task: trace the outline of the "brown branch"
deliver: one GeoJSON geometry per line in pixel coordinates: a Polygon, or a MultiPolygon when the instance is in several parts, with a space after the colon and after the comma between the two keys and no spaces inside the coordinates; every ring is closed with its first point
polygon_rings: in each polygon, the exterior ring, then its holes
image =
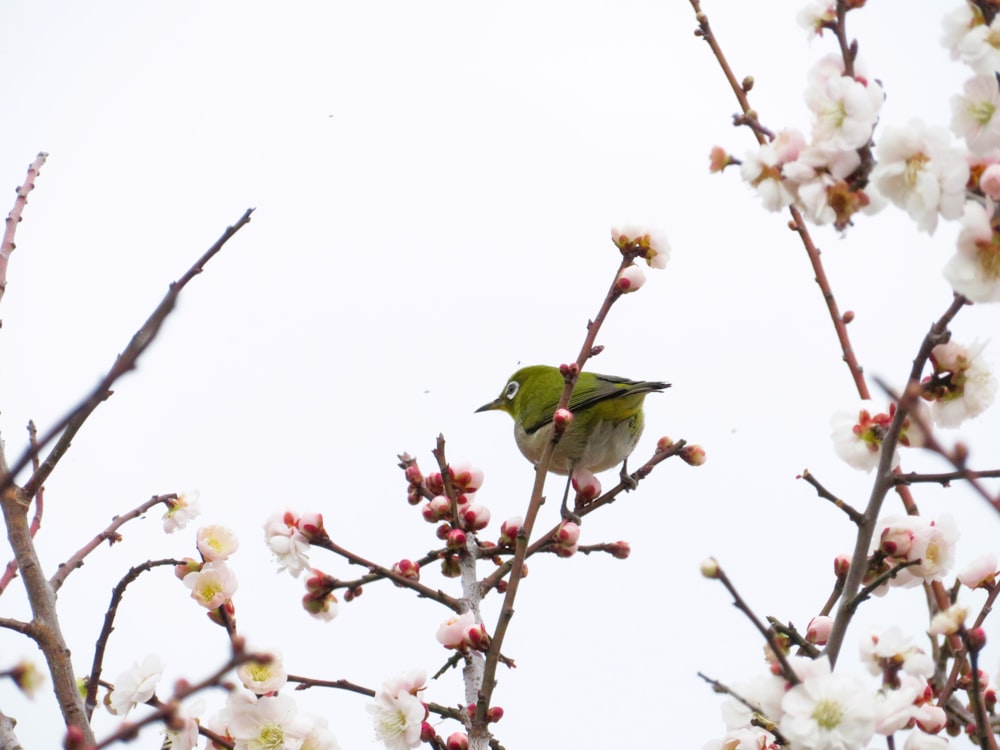
{"type": "Polygon", "coordinates": [[[427,598],[440,603],[459,614],[464,611],[462,604],[459,600],[445,593],[439,589],[435,590],[419,582],[398,574],[390,569],[370,561],[333,542],[328,536],[324,539],[313,538],[311,544],[335,553],[352,563],[366,568],[372,572],[372,576],[362,578],[360,582],[367,582],[379,578],[388,579],[400,586],[414,590],[421,598],[427,598]]]}
{"type": "Polygon", "coordinates": [[[117,530],[127,522],[143,515],[151,508],[160,503],[166,503],[170,500],[177,499],[176,493],[155,496],[134,509],[122,515],[115,517],[110,525],[99,533],[65,562],[59,565],[57,573],[51,577],[49,582],[54,591],[58,591],[69,575],[84,564],[84,559],[106,540],[111,545],[122,539],[117,530]]]}
{"type": "MultiPolygon", "coordinates": [[[[860,524],[841,600],[828,643],[824,652],[834,667],[857,604],[854,600],[860,589],[866,570],[867,557],[883,502],[889,490],[894,487],[907,503],[912,504],[907,487],[895,484],[892,464],[900,432],[909,412],[901,403],[896,410],[889,428],[882,441],[882,452],[867,506],[864,512],[864,522],[860,524]]],[[[956,294],[947,310],[934,322],[922,341],[909,373],[907,388],[919,389],[920,377],[934,347],[949,337],[948,326],[967,301],[964,297],[956,294]]]]}
{"type": "Polygon", "coordinates": [[[201,273],[205,266],[237,231],[250,221],[252,208],[247,210],[235,224],[227,228],[220,238],[195,262],[179,280],[171,283],[165,296],[146,321],[135,334],[104,377],[82,401],[43,435],[36,446],[28,448],[2,480],[0,492],[4,492],[13,485],[16,476],[36,458],[41,450],[58,436],[58,440],[44,460],[25,485],[25,492],[33,496],[43,484],[71,444],[72,439],[93,411],[105,400],[112,395],[112,387],[119,378],[136,367],[137,361],[156,337],[163,323],[174,307],[181,291],[193,278],[201,273]]]}
{"type": "Polygon", "coordinates": [[[797,685],[800,681],[787,659],[781,644],[779,643],[774,629],[763,624],[735,588],[721,566],[717,564],[715,573],[712,577],[721,582],[733,598],[733,605],[745,615],[764,638],[780,667],[782,674],[791,685],[797,685]]]}
{"type": "MultiPolygon", "coordinates": [[[[490,736],[487,729],[487,713],[496,683],[496,672],[501,660],[501,648],[514,611],[514,604],[523,574],[531,535],[537,515],[544,501],[543,493],[545,481],[559,435],[554,433],[554,439],[548,442],[535,468],[535,478],[528,507],[521,527],[518,533],[503,603],[485,660],[482,683],[470,729],[470,737],[473,741],[490,736]]],[[[622,250],[623,257],[597,315],[588,324],[588,330],[574,365],[562,367],[566,382],[556,409],[567,409],[579,373],[595,351],[596,337],[612,305],[622,296],[617,287],[617,280],[622,271],[634,261],[639,252],[630,253],[622,250]]]]}
{"type": "MultiPolygon", "coordinates": [[[[29,527],[30,536],[33,540],[40,528],[44,509],[44,486],[40,486],[35,494],[34,501],[34,514],[29,527]]],[[[17,558],[12,558],[8,563],[0,580],[0,596],[4,591],[17,574],[17,558]]],[[[32,462],[33,470],[37,470],[38,466],[37,449],[38,451],[37,432],[34,421],[30,420],[27,427],[29,438],[29,445],[36,454],[32,462]]]]}
{"type": "Polygon", "coordinates": [[[0,500],[9,542],[16,558],[32,613],[32,629],[35,641],[45,658],[55,694],[66,725],[79,731],[84,742],[92,744],[95,739],[85,713],[82,699],[78,691],[69,649],[63,636],[56,608],[56,596],[47,581],[30,534],[27,516],[31,497],[21,488],[11,485],[0,493],[0,500]]]}
{"type": "Polygon", "coordinates": [[[246,653],[234,645],[234,650],[230,659],[212,674],[197,683],[189,683],[181,679],[175,683],[173,696],[166,701],[159,701],[152,713],[135,722],[123,722],[116,731],[87,750],[98,750],[134,738],[141,728],[160,721],[166,721],[175,716],[182,700],[204,690],[215,687],[223,687],[222,678],[231,670],[247,662],[260,662],[270,658],[268,654],[246,653]]]}
{"type": "Polygon", "coordinates": [[[28,169],[27,175],[23,184],[16,189],[16,197],[14,205],[6,218],[5,229],[0,245],[0,301],[4,295],[7,283],[7,272],[10,256],[15,248],[14,239],[17,227],[22,219],[23,210],[27,202],[27,196],[35,187],[34,182],[46,160],[48,154],[40,151],[28,169]]]}
{"type": "Polygon", "coordinates": [[[87,718],[91,717],[97,705],[97,690],[103,668],[103,660],[118,609],[127,587],[143,573],[158,567],[168,565],[173,566],[182,565],[184,561],[171,559],[148,561],[133,567],[119,581],[112,591],[112,595],[102,628],[97,640],[90,675],[86,683],[86,695],[85,706],[87,718]]]}
{"type": "Polygon", "coordinates": [[[863,520],[863,514],[841,499],[835,496],[828,490],[806,469],[798,477],[814,487],[819,497],[830,501],[833,505],[841,510],[849,517],[851,521],[857,525],[861,524],[863,520]]]}

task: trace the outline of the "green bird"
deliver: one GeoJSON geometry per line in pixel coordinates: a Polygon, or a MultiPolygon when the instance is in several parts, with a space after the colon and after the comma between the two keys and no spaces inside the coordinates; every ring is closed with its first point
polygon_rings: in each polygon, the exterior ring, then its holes
{"type": "MultiPolygon", "coordinates": [[[[624,462],[637,445],[644,426],[643,403],[647,393],[664,391],[670,384],[657,381],[639,381],[587,372],[580,372],[568,406],[574,418],[556,447],[548,471],[562,475],[571,475],[575,468],[584,468],[596,474],[624,462]]],[[[513,417],[515,440],[522,454],[534,464],[538,463],[553,431],[553,416],[565,384],[564,378],[557,367],[535,365],[522,368],[512,375],[497,398],[479,408],[477,412],[493,410],[505,411],[513,417]]]]}

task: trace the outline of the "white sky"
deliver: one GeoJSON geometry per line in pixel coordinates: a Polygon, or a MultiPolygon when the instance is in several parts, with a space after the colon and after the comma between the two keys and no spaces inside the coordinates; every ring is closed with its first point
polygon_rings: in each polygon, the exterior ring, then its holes
{"type": "MultiPolygon", "coordinates": [[[[851,549],[851,525],[794,478],[806,466],[834,491],[861,506],[871,479],[841,465],[829,448],[829,415],[854,395],[803,252],[779,215],[765,214],[735,173],[708,175],[707,152],[717,142],[742,155],[752,139],[729,124],[736,105],[684,2],[312,2],[38,3],[8,0],[0,11],[0,69],[4,70],[0,180],[13,188],[38,150],[51,152],[19,230],[0,316],[0,424],[9,455],[19,455],[29,417],[45,429],[94,384],[167,288],[249,205],[254,219],[187,289],[158,343],[89,422],[47,486],[47,512],[39,543],[49,571],[118,514],[157,493],[200,489],[206,522],[227,523],[239,532],[237,619],[253,647],[282,649],[291,672],[372,685],[410,666],[435,671],[447,656],[433,639],[445,611],[389,587],[373,586],[329,624],[313,622],[299,607],[303,583],[277,574],[262,541],[261,523],[277,509],[321,510],[336,541],[387,564],[437,546],[432,530],[409,505],[395,456],[409,450],[429,470],[435,435],[444,433],[452,461],[470,460],[487,472],[481,498],[498,522],[524,511],[533,477],[502,414],[472,415],[521,363],[572,361],[618,262],[608,227],[638,221],[665,229],[674,247],[670,265],[612,311],[595,371],[674,383],[666,394],[649,398],[641,461],[662,433],[705,445],[709,462],[698,471],[671,460],[630,496],[585,521],[584,543],[629,539],[632,558],[534,559],[504,651],[519,667],[501,674],[495,700],[508,711],[496,734],[505,747],[696,747],[724,732],[717,703],[696,670],[732,683],[762,670],[759,641],[720,589],[697,573],[702,557],[717,555],[756,609],[803,626],[828,596],[833,556],[851,549]]],[[[842,308],[856,311],[852,340],[867,371],[901,383],[925,329],[951,301],[939,270],[952,251],[953,225],[929,239],[891,209],[839,239],[831,229],[816,232],[842,308]]],[[[955,4],[910,0],[872,4],[851,21],[870,71],[888,90],[883,123],[949,122],[948,100],[966,75],[938,44],[941,14],[955,4]]],[[[768,126],[809,128],[801,94],[810,61],[834,49],[828,39],[810,44],[793,20],[800,4],[708,1],[705,7],[739,75],[756,75],[753,101],[768,126]]],[[[154,650],[168,663],[167,680],[204,675],[222,658],[225,641],[169,572],[159,570],[129,589],[108,649],[107,679],[154,650]]],[[[194,529],[165,538],[156,515],[126,527],[124,543],[96,552],[59,593],[78,673],[86,672],[111,587],[130,566],[150,557],[193,555],[194,529]]],[[[964,489],[919,489],[916,498],[927,513],[955,512],[964,528],[960,563],[996,545],[997,517],[964,489]]],[[[318,689],[297,698],[327,717],[344,749],[376,747],[362,698],[318,689]]],[[[0,709],[16,718],[26,747],[55,747],[62,730],[48,692],[29,703],[0,683],[0,709]]],[[[852,635],[921,612],[919,590],[871,603],[852,635]]],[[[965,430],[978,468],[997,466],[996,415],[965,430]]],[[[964,310],[954,328],[960,340],[993,334],[996,306],[964,310]]],[[[0,667],[36,651],[25,640],[0,633],[0,667]]],[[[462,693],[448,680],[431,688],[428,699],[455,704],[462,693]]],[[[317,551],[313,563],[342,578],[359,573],[317,551]]],[[[16,584],[3,597],[2,616],[25,616],[16,584]]],[[[905,468],[939,469],[941,461],[905,457],[905,468]]],[[[159,747],[159,733],[149,730],[133,747],[159,747]]],[[[906,628],[916,636],[925,624],[912,616],[906,628]]],[[[451,587],[428,569],[426,583],[451,587]]],[[[856,669],[852,644],[841,663],[856,669]]]]}

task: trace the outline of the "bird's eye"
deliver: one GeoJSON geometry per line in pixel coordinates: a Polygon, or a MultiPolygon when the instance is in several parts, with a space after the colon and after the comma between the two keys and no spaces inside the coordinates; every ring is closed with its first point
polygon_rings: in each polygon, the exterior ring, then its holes
{"type": "Polygon", "coordinates": [[[518,391],[520,386],[519,382],[515,381],[510,381],[507,386],[504,393],[504,397],[508,399],[512,399],[516,395],[518,391]]]}

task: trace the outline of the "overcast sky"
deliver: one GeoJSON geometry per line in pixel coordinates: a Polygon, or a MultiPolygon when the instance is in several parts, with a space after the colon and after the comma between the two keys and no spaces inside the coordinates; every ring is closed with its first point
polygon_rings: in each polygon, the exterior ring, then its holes
{"type": "MultiPolygon", "coordinates": [[[[4,72],[0,182],[14,188],[38,150],[51,153],[19,230],[0,313],[0,426],[9,456],[21,453],[28,419],[49,426],[99,379],[172,281],[251,205],[254,218],[188,288],[159,341],[88,423],[49,482],[40,548],[50,571],[112,518],[157,493],[199,489],[206,523],[226,523],[239,532],[237,622],[253,647],[283,649],[290,672],[371,685],[413,666],[434,672],[447,657],[433,636],[446,611],[390,587],[374,586],[330,623],[313,622],[301,609],[302,583],[277,573],[262,540],[262,521],[283,508],[322,511],[334,540],[386,565],[437,546],[432,530],[408,504],[395,455],[408,450],[429,469],[435,437],[444,434],[450,459],[472,461],[486,472],[480,498],[498,523],[526,508],[533,471],[517,452],[505,414],[473,414],[520,364],[572,361],[619,262],[607,230],[618,223],[645,223],[668,233],[672,262],[614,308],[595,371],[672,382],[670,391],[647,399],[647,431],[636,453],[645,460],[662,434],[704,445],[709,461],[698,470],[670,460],[634,493],[585,520],[583,542],[630,540],[633,557],[532,560],[504,651],[519,667],[501,674],[495,700],[508,712],[495,731],[505,747],[696,747],[724,732],[715,697],[695,672],[734,682],[763,670],[760,642],[720,589],[697,573],[702,557],[717,556],[757,610],[804,626],[828,595],[834,556],[852,549],[852,526],[794,477],[807,467],[840,496],[862,506],[871,478],[842,465],[830,449],[829,417],[855,398],[818,290],[785,216],[766,214],[735,172],[709,176],[707,154],[716,143],[742,155],[753,139],[730,125],[736,105],[684,2],[309,2],[39,3],[9,0],[0,9],[0,67],[4,72]]],[[[939,270],[951,254],[956,228],[945,223],[931,239],[889,209],[840,237],[830,228],[816,231],[841,308],[856,311],[852,341],[867,372],[899,385],[928,325],[947,308],[952,295],[939,270]]],[[[966,75],[939,44],[941,14],[955,4],[911,0],[873,4],[850,19],[869,70],[887,89],[883,123],[949,123],[948,101],[966,75]]],[[[802,93],[809,64],[834,49],[830,40],[809,41],[795,22],[797,2],[747,3],[707,0],[705,7],[738,73],[757,77],[752,99],[767,126],[809,128],[802,93]]],[[[205,675],[222,659],[226,641],[166,570],[146,576],[126,596],[106,658],[108,680],[152,651],[167,662],[166,680],[205,675]]],[[[194,555],[194,527],[166,538],[156,514],[127,526],[123,543],[96,552],[59,593],[78,673],[87,670],[112,584],[145,558],[194,555]]],[[[922,488],[916,498],[926,513],[953,512],[963,527],[962,562],[995,545],[999,519],[968,491],[922,488]]],[[[328,718],[344,750],[377,747],[361,697],[316,689],[296,698],[328,718]]],[[[2,683],[0,701],[27,747],[55,747],[62,732],[51,693],[28,702],[2,683]]],[[[854,648],[867,624],[890,625],[908,611],[917,635],[922,593],[915,589],[866,606],[841,665],[857,671],[854,648]]],[[[996,414],[964,430],[976,467],[996,467],[996,414]]],[[[997,330],[997,307],[965,309],[954,328],[966,340],[997,330]]],[[[0,667],[37,651],[24,639],[0,633],[0,667]]],[[[430,701],[455,704],[462,696],[451,678],[427,691],[430,701]]],[[[359,572],[316,552],[312,563],[342,578],[359,572]]],[[[24,597],[12,585],[0,613],[25,617],[24,597]]],[[[914,455],[903,467],[939,469],[934,458],[914,455]]],[[[158,748],[159,734],[150,729],[135,747],[158,748]]],[[[550,525],[558,512],[551,502],[541,518],[550,525]]],[[[429,585],[453,585],[427,570],[429,585]]],[[[222,703],[211,694],[204,715],[222,703]]]]}

